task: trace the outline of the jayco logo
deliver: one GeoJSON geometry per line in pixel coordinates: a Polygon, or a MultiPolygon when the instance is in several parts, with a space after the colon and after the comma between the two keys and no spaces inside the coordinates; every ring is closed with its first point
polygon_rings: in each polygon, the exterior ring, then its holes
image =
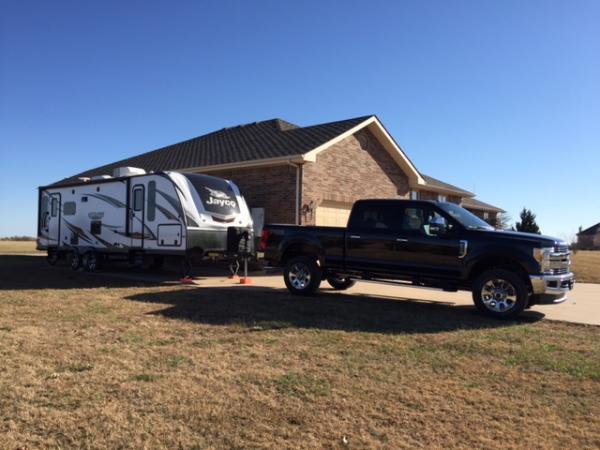
{"type": "Polygon", "coordinates": [[[224,206],[235,207],[236,205],[235,201],[231,200],[229,196],[225,192],[205,187],[209,192],[210,194],[209,200],[205,204],[212,205],[217,205],[222,207],[224,206]]]}

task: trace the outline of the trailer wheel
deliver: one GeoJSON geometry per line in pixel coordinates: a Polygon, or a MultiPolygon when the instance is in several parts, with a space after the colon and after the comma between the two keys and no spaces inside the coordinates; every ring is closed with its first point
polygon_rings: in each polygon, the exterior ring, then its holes
{"type": "Polygon", "coordinates": [[[473,299],[476,306],[480,311],[492,317],[504,319],[510,319],[515,317],[521,313],[527,306],[529,301],[529,293],[525,282],[516,274],[506,270],[496,269],[486,271],[475,280],[472,290],[473,299]]]}
{"type": "Polygon", "coordinates": [[[164,264],[164,258],[161,256],[154,256],[149,268],[152,270],[158,270],[162,268],[164,264]]]}
{"type": "Polygon", "coordinates": [[[331,275],[327,277],[327,281],[333,289],[338,290],[346,290],[350,288],[356,284],[356,280],[347,277],[345,278],[339,277],[335,275],[331,275]]]}
{"type": "Polygon", "coordinates": [[[299,256],[290,259],[284,267],[284,281],[289,291],[295,295],[310,295],[315,293],[320,286],[322,275],[322,271],[317,265],[315,259],[308,256],[299,256]]]}
{"type": "Polygon", "coordinates": [[[59,258],[59,254],[58,250],[54,249],[49,249],[47,253],[47,255],[46,259],[48,263],[52,266],[53,266],[58,262],[59,258]]]}
{"type": "Polygon", "coordinates": [[[84,254],[82,258],[82,264],[85,271],[89,272],[93,272],[98,269],[99,264],[98,261],[98,257],[95,251],[89,251],[85,253],[84,254]]]}
{"type": "Polygon", "coordinates": [[[75,251],[70,253],[70,265],[71,269],[75,271],[78,270],[81,265],[81,258],[79,254],[75,251]]]}

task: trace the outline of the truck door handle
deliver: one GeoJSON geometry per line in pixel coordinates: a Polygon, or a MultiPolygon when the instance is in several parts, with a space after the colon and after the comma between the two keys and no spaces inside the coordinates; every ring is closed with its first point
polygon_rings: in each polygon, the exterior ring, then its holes
{"type": "Polygon", "coordinates": [[[402,242],[403,243],[408,242],[408,239],[402,238],[396,238],[397,243],[398,242],[402,242]]]}
{"type": "Polygon", "coordinates": [[[361,237],[362,236],[356,235],[350,235],[350,239],[360,239],[361,237]]]}

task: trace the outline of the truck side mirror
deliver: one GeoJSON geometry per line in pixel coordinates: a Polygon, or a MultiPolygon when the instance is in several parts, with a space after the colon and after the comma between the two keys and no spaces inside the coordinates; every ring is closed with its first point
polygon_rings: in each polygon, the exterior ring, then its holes
{"type": "Polygon", "coordinates": [[[434,216],[431,220],[429,224],[429,234],[433,236],[440,236],[446,233],[447,229],[446,222],[444,218],[439,216],[434,216]]]}

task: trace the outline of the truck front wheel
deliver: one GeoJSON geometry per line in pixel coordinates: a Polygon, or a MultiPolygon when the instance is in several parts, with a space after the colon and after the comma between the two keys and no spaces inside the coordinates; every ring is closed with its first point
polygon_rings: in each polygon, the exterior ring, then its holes
{"type": "Polygon", "coordinates": [[[322,272],[313,258],[306,256],[299,256],[290,259],[284,267],[284,281],[289,291],[295,295],[310,295],[316,292],[320,285],[322,276],[322,272]]]}
{"type": "Polygon", "coordinates": [[[472,293],[474,302],[477,308],[482,312],[492,317],[505,319],[514,318],[519,314],[527,307],[529,299],[528,289],[525,282],[516,274],[510,271],[501,269],[487,270],[474,281],[472,293]]]}

